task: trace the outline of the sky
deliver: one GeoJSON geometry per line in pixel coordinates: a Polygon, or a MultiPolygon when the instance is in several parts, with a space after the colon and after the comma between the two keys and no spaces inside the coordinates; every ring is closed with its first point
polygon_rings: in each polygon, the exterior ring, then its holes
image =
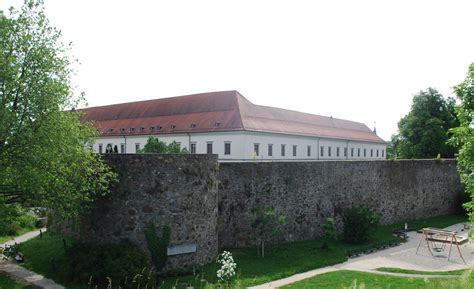
{"type": "MultiPolygon", "coordinates": [[[[254,104],[265,105],[362,122],[372,128],[376,125],[378,135],[387,141],[397,130],[397,123],[409,110],[414,94],[429,87],[437,88],[444,96],[453,96],[452,87],[465,78],[469,64],[474,62],[474,42],[472,14],[474,1],[399,0],[395,1],[315,1],[243,1],[187,1],[45,0],[46,13],[52,25],[61,29],[64,43],[73,42],[73,55],[81,61],[73,80],[78,92],[85,92],[88,105],[94,106],[223,90],[237,90],[254,104]]],[[[9,6],[21,7],[21,0],[0,0],[0,10],[7,10],[9,6]]]]}

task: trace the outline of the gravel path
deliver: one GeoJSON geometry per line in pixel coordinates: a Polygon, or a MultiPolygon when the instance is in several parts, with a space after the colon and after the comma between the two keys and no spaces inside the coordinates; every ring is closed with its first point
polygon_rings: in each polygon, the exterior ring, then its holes
{"type": "MultiPolygon", "coordinates": [[[[398,246],[350,259],[343,263],[332,266],[325,267],[298,274],[282,279],[249,288],[254,289],[271,289],[276,288],[318,275],[341,270],[349,270],[396,276],[420,278],[441,278],[460,277],[449,275],[429,275],[398,273],[376,271],[375,269],[383,267],[389,267],[412,270],[437,272],[435,271],[447,271],[471,268],[474,268],[474,243],[471,241],[459,246],[466,264],[462,260],[455,245],[453,245],[450,259],[447,258],[449,247],[449,243],[444,252],[436,253],[433,257],[424,243],[416,253],[422,235],[415,232],[408,232],[408,241],[398,246]]],[[[463,230],[463,224],[456,224],[445,229],[449,230],[457,231],[459,235],[468,235],[467,231],[463,230]]]]}

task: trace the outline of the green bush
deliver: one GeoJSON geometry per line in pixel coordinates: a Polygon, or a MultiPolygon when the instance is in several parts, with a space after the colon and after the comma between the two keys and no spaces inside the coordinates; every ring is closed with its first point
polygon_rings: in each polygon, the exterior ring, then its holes
{"type": "Polygon", "coordinates": [[[364,205],[358,205],[360,206],[355,206],[345,212],[343,217],[344,227],[343,236],[343,240],[348,243],[357,244],[362,243],[368,240],[371,234],[376,228],[379,223],[380,219],[380,215],[364,205]]]}
{"type": "Polygon", "coordinates": [[[137,288],[138,285],[154,284],[154,277],[149,269],[148,263],[144,252],[135,245],[129,241],[124,240],[116,244],[104,244],[80,243],[66,249],[66,254],[71,270],[69,280],[70,282],[103,286],[108,285],[110,280],[114,288],[118,286],[122,288],[137,288]]]}
{"type": "Polygon", "coordinates": [[[36,218],[32,216],[28,215],[26,211],[14,205],[9,205],[2,203],[4,204],[0,204],[0,236],[14,236],[18,234],[22,229],[35,229],[36,218]]]}
{"type": "Polygon", "coordinates": [[[167,257],[167,249],[171,236],[171,228],[168,226],[164,226],[163,229],[162,235],[160,236],[157,235],[155,225],[151,222],[145,230],[145,236],[150,253],[152,260],[154,266],[157,272],[161,272],[166,265],[167,257]]]}

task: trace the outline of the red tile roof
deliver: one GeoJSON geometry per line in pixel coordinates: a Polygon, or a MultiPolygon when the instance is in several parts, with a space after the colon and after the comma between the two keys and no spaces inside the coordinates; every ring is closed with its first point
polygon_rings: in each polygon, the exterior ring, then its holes
{"type": "Polygon", "coordinates": [[[247,131],[268,132],[297,135],[322,137],[384,143],[385,141],[372,132],[366,125],[361,123],[265,106],[255,105],[250,102],[237,91],[222,91],[175,97],[119,104],[81,109],[85,112],[81,121],[94,121],[102,136],[133,135],[152,135],[199,132],[226,131],[247,131]]]}

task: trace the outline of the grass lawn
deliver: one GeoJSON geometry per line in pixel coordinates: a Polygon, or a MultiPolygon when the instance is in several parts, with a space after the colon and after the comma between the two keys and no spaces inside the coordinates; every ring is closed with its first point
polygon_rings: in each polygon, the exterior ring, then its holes
{"type": "MultiPolygon", "coordinates": [[[[264,259],[257,257],[257,248],[238,248],[228,249],[232,254],[238,266],[237,270],[238,274],[236,283],[237,287],[242,287],[260,284],[310,270],[347,261],[346,250],[352,249],[368,244],[356,245],[348,245],[341,242],[334,243],[330,250],[321,250],[321,241],[317,240],[306,241],[272,246],[268,246],[266,251],[267,255],[264,259]]],[[[87,288],[87,286],[82,286],[66,283],[69,272],[63,244],[62,237],[53,235],[45,232],[43,239],[35,238],[21,245],[21,249],[25,256],[24,266],[31,270],[44,275],[61,284],[65,284],[69,289],[87,288]]],[[[217,268],[216,263],[211,263],[183,276],[168,276],[164,278],[164,288],[170,288],[174,286],[178,289],[185,288],[187,284],[193,284],[196,289],[203,288],[206,283],[217,284],[216,274],[217,268]]],[[[452,215],[408,222],[410,227],[417,229],[427,226],[438,227],[444,227],[466,221],[466,217],[452,215]]],[[[395,225],[381,226],[368,243],[392,240],[396,238],[392,234],[392,230],[403,228],[404,222],[395,225]]],[[[67,244],[72,244],[72,239],[66,238],[67,244]]]]}
{"type": "Polygon", "coordinates": [[[383,268],[378,268],[375,270],[383,272],[400,273],[410,274],[427,275],[463,275],[467,270],[467,269],[448,271],[424,271],[410,270],[397,268],[381,267],[383,268]]]}
{"type": "Polygon", "coordinates": [[[474,274],[470,272],[456,278],[416,278],[392,276],[385,275],[343,270],[319,275],[311,278],[309,278],[280,288],[285,289],[295,289],[330,288],[338,289],[349,288],[364,288],[369,289],[373,288],[382,289],[386,288],[395,289],[426,289],[439,288],[462,289],[473,288],[474,282],[474,274]]]}
{"type": "Polygon", "coordinates": [[[0,289],[39,289],[41,288],[36,286],[30,285],[26,285],[26,283],[22,283],[12,279],[9,277],[1,273],[0,274],[0,289]]]}
{"type": "MultiPolygon", "coordinates": [[[[36,237],[24,243],[20,244],[20,250],[25,256],[24,262],[21,265],[35,272],[43,275],[48,278],[52,279],[58,283],[65,284],[69,273],[63,242],[63,238],[47,232],[43,234],[43,238],[36,237]]],[[[71,238],[65,238],[67,246],[76,242],[71,238]]]]}

